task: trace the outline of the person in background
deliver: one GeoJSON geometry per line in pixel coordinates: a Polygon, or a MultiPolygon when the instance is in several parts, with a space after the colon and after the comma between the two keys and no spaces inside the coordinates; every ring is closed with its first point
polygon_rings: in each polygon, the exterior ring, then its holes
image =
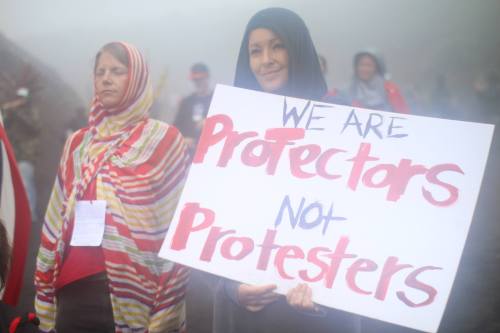
{"type": "Polygon", "coordinates": [[[88,117],[88,115],[85,109],[85,108],[78,107],[75,111],[74,115],[70,118],[66,125],[66,130],[64,134],[64,138],[63,142],[67,142],[65,141],[75,132],[79,129],[84,127],[87,123],[88,117]]]}
{"type": "MultiPolygon", "coordinates": [[[[337,102],[341,101],[341,104],[348,105],[352,104],[350,103],[347,95],[338,89],[334,88],[330,88],[327,92],[324,98],[326,100],[332,99],[337,100],[337,102]]],[[[326,82],[327,80],[327,75],[329,70],[328,63],[326,59],[323,55],[319,55],[318,58],[320,65],[321,71],[325,79],[326,82]]]]}
{"type": "Polygon", "coordinates": [[[377,110],[410,114],[410,110],[406,101],[396,84],[386,79],[386,67],[382,57],[373,51],[366,50],[357,53],[354,57],[353,63],[354,71],[353,80],[349,89],[350,98],[354,106],[377,110]]]}
{"type": "Polygon", "coordinates": [[[194,85],[195,91],[190,95],[181,100],[174,124],[180,131],[183,135],[189,148],[191,155],[194,153],[206,116],[208,112],[213,93],[213,92],[210,82],[210,75],[208,67],[202,63],[196,63],[191,67],[190,78],[194,85]]]}
{"type": "Polygon", "coordinates": [[[447,76],[442,73],[437,75],[434,83],[433,89],[430,96],[430,114],[437,117],[450,119],[457,116],[454,111],[452,103],[452,98],[450,90],[448,84],[447,76]]]}
{"type": "Polygon", "coordinates": [[[185,332],[185,287],[188,276],[187,268],[159,258],[158,253],[171,220],[183,186],[188,164],[188,157],[183,137],[175,127],[149,118],[149,110],[153,101],[153,92],[148,67],[142,55],[136,47],[121,41],[105,45],[96,55],[94,70],[94,82],[95,96],[90,110],[88,126],[73,133],[66,142],[42,229],[41,243],[37,259],[35,277],[36,294],[35,305],[42,332],[72,333],[127,332],[171,333],[185,332]]]}
{"type": "MultiPolygon", "coordinates": [[[[2,301],[0,301],[0,332],[11,333],[32,333],[39,332],[38,327],[39,321],[33,313],[26,313],[24,314],[20,312],[13,307],[8,305],[2,301]]],[[[0,296],[6,283],[7,275],[9,270],[10,254],[11,250],[8,242],[7,231],[2,220],[0,218],[0,296]]]]}
{"type": "Polygon", "coordinates": [[[489,71],[481,74],[474,80],[473,85],[477,103],[477,110],[472,119],[495,124],[500,124],[500,73],[494,70],[489,71]]]}
{"type": "MultiPolygon", "coordinates": [[[[281,8],[268,8],[257,13],[250,19],[244,34],[237,63],[234,85],[237,87],[313,100],[324,100],[327,92],[327,86],[322,73],[315,48],[305,23],[295,12],[281,8]]],[[[214,333],[293,332],[339,332],[344,333],[359,332],[359,317],[340,311],[321,308],[313,303],[311,287],[303,283],[289,291],[286,297],[275,294],[276,285],[272,284],[258,286],[239,283],[228,279],[221,279],[217,288],[214,306],[214,333]]],[[[332,102],[342,102],[328,99],[332,102]]]]}
{"type": "Polygon", "coordinates": [[[326,80],[326,76],[328,72],[328,64],[326,59],[323,55],[319,54],[318,57],[318,58],[320,65],[321,71],[325,78],[326,80]]]}

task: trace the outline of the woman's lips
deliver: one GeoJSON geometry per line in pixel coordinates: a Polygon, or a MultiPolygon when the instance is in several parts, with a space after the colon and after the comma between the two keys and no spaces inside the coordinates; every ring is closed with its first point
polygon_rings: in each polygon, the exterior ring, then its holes
{"type": "Polygon", "coordinates": [[[115,91],[113,90],[102,90],[100,94],[104,96],[111,95],[115,94],[115,91]]]}
{"type": "Polygon", "coordinates": [[[280,68],[279,70],[277,70],[266,72],[261,74],[261,76],[267,80],[271,80],[274,79],[280,74],[281,70],[280,68]]]}

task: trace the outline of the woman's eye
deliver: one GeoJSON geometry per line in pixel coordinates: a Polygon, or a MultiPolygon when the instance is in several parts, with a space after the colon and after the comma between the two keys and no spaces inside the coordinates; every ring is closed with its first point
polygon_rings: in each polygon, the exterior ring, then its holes
{"type": "Polygon", "coordinates": [[[115,75],[123,75],[127,74],[127,71],[123,69],[116,69],[112,70],[112,73],[115,75]]]}
{"type": "Polygon", "coordinates": [[[260,49],[251,49],[250,51],[250,55],[256,55],[260,53],[260,49]]]}
{"type": "Polygon", "coordinates": [[[285,48],[284,45],[285,44],[279,43],[278,43],[274,45],[273,48],[274,49],[283,49],[285,48]]]}

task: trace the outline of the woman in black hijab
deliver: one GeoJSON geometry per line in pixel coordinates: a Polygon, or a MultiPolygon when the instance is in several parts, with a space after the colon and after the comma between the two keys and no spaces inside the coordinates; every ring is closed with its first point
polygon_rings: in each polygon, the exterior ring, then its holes
{"type": "Polygon", "coordinates": [[[298,15],[291,11],[283,8],[269,8],[259,12],[252,17],[248,24],[241,44],[234,82],[235,86],[243,88],[261,91],[267,91],[258,81],[251,67],[251,61],[254,56],[252,48],[249,44],[251,35],[257,30],[267,30],[278,38],[288,53],[288,80],[282,88],[275,92],[289,96],[307,99],[321,100],[327,94],[327,86],[322,74],[317,54],[308,30],[304,22],[298,15]]]}
{"type": "MultiPolygon", "coordinates": [[[[327,93],[327,86],[323,77],[315,48],[305,23],[295,12],[281,8],[269,8],[256,13],[247,25],[241,46],[237,65],[234,85],[238,87],[306,99],[323,100],[327,93]]],[[[252,286],[222,279],[216,291],[214,310],[214,333],[295,332],[338,332],[345,333],[358,332],[359,321],[358,317],[339,311],[320,308],[313,304],[311,290],[307,285],[302,284],[290,290],[286,298],[274,293],[275,285],[252,286]]],[[[342,99],[328,99],[329,103],[346,104],[342,99]]]]}

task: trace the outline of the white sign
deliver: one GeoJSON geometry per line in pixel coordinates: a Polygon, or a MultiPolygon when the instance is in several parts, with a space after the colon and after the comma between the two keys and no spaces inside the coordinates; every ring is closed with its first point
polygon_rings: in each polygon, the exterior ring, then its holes
{"type": "Polygon", "coordinates": [[[91,201],[77,201],[75,209],[75,215],[74,224],[70,246],[100,246],[102,242],[104,234],[105,226],[106,202],[105,200],[93,200],[91,201]]]}
{"type": "Polygon", "coordinates": [[[477,200],[494,128],[490,125],[381,112],[286,97],[219,85],[216,90],[184,191],[160,254],[164,258],[248,284],[278,284],[280,293],[285,293],[299,283],[306,282],[312,287],[315,303],[428,332],[437,331],[450,293],[477,200]]]}

